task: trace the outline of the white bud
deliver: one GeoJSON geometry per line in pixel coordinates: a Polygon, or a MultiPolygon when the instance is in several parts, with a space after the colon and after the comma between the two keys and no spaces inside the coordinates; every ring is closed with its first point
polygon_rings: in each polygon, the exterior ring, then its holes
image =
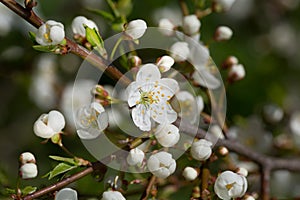
{"type": "Polygon", "coordinates": [[[133,40],[138,39],[143,36],[147,28],[147,25],[145,21],[140,19],[138,19],[136,20],[130,21],[127,26],[125,30],[126,35],[128,36],[133,40]]]}
{"type": "Polygon", "coordinates": [[[97,102],[94,102],[89,105],[85,106],[84,106],[78,110],[76,118],[77,132],[78,136],[82,139],[94,139],[96,138],[107,128],[108,124],[108,116],[104,108],[101,104],[97,102]]]}
{"type": "Polygon", "coordinates": [[[143,151],[138,148],[133,148],[135,149],[131,149],[127,157],[127,163],[132,166],[135,165],[141,165],[144,159],[144,157],[145,155],[143,151]]]}
{"type": "Polygon", "coordinates": [[[176,62],[180,62],[184,61],[189,57],[190,51],[188,45],[188,43],[184,42],[177,42],[173,44],[170,48],[170,53],[171,57],[173,57],[176,62]]]}
{"type": "Polygon", "coordinates": [[[276,105],[271,104],[269,105],[264,106],[263,110],[264,118],[270,123],[276,123],[282,120],[283,116],[284,116],[284,112],[283,111],[280,107],[276,105]]]}
{"type": "Polygon", "coordinates": [[[214,190],[217,195],[220,199],[228,200],[232,198],[236,198],[241,197],[245,194],[248,185],[247,180],[244,176],[235,173],[231,171],[223,171],[217,178],[214,185],[214,190]]]}
{"type": "Polygon", "coordinates": [[[159,59],[156,64],[158,67],[160,71],[161,72],[165,72],[169,70],[174,64],[175,62],[173,58],[169,56],[163,56],[160,58],[159,59]]]}
{"type": "Polygon", "coordinates": [[[64,26],[63,24],[52,20],[48,20],[45,24],[41,25],[38,30],[36,36],[36,42],[43,46],[54,45],[60,44],[63,40],[65,36],[64,26]]]}
{"type": "Polygon", "coordinates": [[[248,173],[248,170],[245,168],[241,167],[237,169],[236,172],[236,173],[245,177],[247,177],[248,173]]]}
{"type": "Polygon", "coordinates": [[[294,113],[293,113],[290,120],[289,125],[290,129],[292,133],[293,134],[297,136],[300,136],[300,113],[299,111],[294,113]]]}
{"type": "Polygon", "coordinates": [[[219,26],[216,30],[214,37],[215,40],[218,41],[222,41],[231,39],[231,38],[233,34],[233,32],[229,27],[225,26],[219,26]]]}
{"type": "Polygon", "coordinates": [[[209,132],[213,134],[213,136],[214,136],[219,139],[223,139],[225,138],[221,128],[219,127],[221,126],[215,125],[214,125],[210,127],[209,132]]]}
{"type": "Polygon", "coordinates": [[[174,34],[174,30],[176,27],[169,19],[166,18],[160,19],[158,27],[162,30],[160,30],[162,34],[166,36],[170,36],[174,34]]]}
{"type": "Polygon", "coordinates": [[[229,70],[228,75],[228,79],[231,81],[236,81],[240,80],[244,78],[246,73],[243,65],[241,64],[237,64],[239,65],[233,65],[229,70]]]}
{"type": "Polygon", "coordinates": [[[171,154],[166,152],[160,152],[153,155],[151,155],[147,162],[147,166],[150,172],[154,175],[160,178],[166,178],[175,172],[176,166],[176,161],[173,159],[171,154]]]}
{"type": "Polygon", "coordinates": [[[124,196],[118,191],[107,191],[103,193],[102,198],[101,200],[126,200],[124,196]]]}
{"type": "Polygon", "coordinates": [[[20,172],[20,177],[23,179],[28,179],[35,178],[37,176],[38,172],[37,165],[33,163],[27,163],[23,165],[22,165],[19,170],[20,172]]]}
{"type": "Polygon", "coordinates": [[[183,21],[183,29],[186,34],[191,35],[197,34],[199,31],[201,24],[199,20],[196,15],[187,15],[189,16],[184,16],[183,21]]]}
{"type": "Polygon", "coordinates": [[[76,200],[78,199],[77,195],[77,191],[73,189],[69,188],[64,188],[60,190],[55,194],[55,200],[76,200]]]}
{"type": "Polygon", "coordinates": [[[180,138],[179,130],[175,125],[171,124],[161,124],[159,125],[158,125],[156,130],[154,134],[158,142],[164,147],[171,147],[178,143],[178,142],[180,138]]]}
{"type": "Polygon", "coordinates": [[[193,143],[191,147],[191,154],[194,159],[201,161],[207,160],[211,155],[212,153],[212,148],[211,150],[212,143],[204,139],[200,139],[199,141],[193,143]]]}
{"type": "Polygon", "coordinates": [[[36,163],[36,162],[35,158],[33,154],[29,152],[25,152],[21,154],[19,159],[21,164],[24,165],[22,164],[31,163],[36,163]]]}
{"type": "Polygon", "coordinates": [[[204,102],[202,96],[198,95],[196,98],[196,101],[199,113],[201,113],[203,111],[204,107],[204,102]]]}
{"type": "Polygon", "coordinates": [[[98,28],[94,21],[90,20],[83,16],[78,16],[74,18],[72,22],[72,30],[74,34],[78,34],[85,37],[86,35],[86,31],[84,27],[84,25],[85,25],[92,29],[95,28],[97,31],[98,29],[98,28]]]}
{"type": "Polygon", "coordinates": [[[54,110],[52,111],[51,111],[47,114],[42,114],[34,124],[34,132],[37,136],[48,139],[55,135],[55,134],[60,133],[65,126],[65,121],[64,116],[58,111],[54,110]]]}
{"type": "Polygon", "coordinates": [[[193,169],[195,168],[190,167],[186,167],[184,170],[182,175],[184,176],[186,180],[191,181],[195,180],[197,178],[198,174],[197,170],[193,169]]]}
{"type": "Polygon", "coordinates": [[[227,11],[230,9],[235,2],[237,0],[215,0],[216,3],[221,6],[222,10],[227,11]]]}

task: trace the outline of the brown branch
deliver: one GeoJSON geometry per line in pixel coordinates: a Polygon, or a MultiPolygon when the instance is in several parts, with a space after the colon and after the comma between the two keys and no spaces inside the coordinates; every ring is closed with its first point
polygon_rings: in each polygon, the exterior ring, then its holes
{"type": "Polygon", "coordinates": [[[270,175],[271,171],[270,168],[266,167],[263,167],[261,171],[261,199],[264,200],[269,200],[270,198],[270,175]]]}
{"type": "Polygon", "coordinates": [[[183,15],[185,16],[189,15],[189,10],[185,1],[186,0],[179,0],[179,4],[183,15]]]}
{"type": "Polygon", "coordinates": [[[147,186],[144,191],[140,199],[143,200],[147,200],[149,195],[150,195],[151,192],[154,185],[155,185],[156,181],[156,176],[152,175],[149,181],[147,186]]]}
{"type": "Polygon", "coordinates": [[[73,182],[74,182],[79,179],[93,172],[93,167],[89,167],[84,170],[73,175],[61,181],[40,190],[38,190],[38,191],[28,195],[21,199],[24,200],[31,200],[39,197],[44,195],[58,190],[59,189],[64,187],[73,182]]]}

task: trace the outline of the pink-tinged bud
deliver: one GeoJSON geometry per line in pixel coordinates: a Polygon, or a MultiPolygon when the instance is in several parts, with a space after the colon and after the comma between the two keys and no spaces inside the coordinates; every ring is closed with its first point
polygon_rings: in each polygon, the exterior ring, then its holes
{"type": "Polygon", "coordinates": [[[219,149],[219,154],[223,156],[229,155],[228,154],[229,152],[227,148],[223,146],[222,145],[219,149]]]}
{"type": "Polygon", "coordinates": [[[234,56],[229,56],[229,57],[225,59],[225,60],[222,64],[222,68],[224,69],[228,69],[234,65],[237,65],[238,63],[238,59],[234,56]]]}
{"type": "Polygon", "coordinates": [[[25,152],[21,154],[19,158],[20,163],[22,164],[20,165],[23,165],[27,163],[34,163],[35,165],[36,161],[35,158],[33,154],[29,152],[25,152]]]}
{"type": "Polygon", "coordinates": [[[243,65],[241,64],[237,64],[239,65],[233,65],[229,70],[228,74],[228,78],[229,82],[233,82],[238,81],[244,78],[246,73],[243,65]]]}

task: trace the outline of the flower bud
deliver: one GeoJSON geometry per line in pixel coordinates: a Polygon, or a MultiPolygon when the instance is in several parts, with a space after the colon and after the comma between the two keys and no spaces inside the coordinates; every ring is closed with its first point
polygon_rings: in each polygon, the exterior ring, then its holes
{"type": "Polygon", "coordinates": [[[127,163],[132,166],[135,165],[141,165],[143,163],[144,157],[145,155],[143,151],[138,148],[133,148],[135,149],[131,149],[127,157],[127,163]]]}
{"type": "Polygon", "coordinates": [[[160,19],[158,27],[162,30],[160,30],[163,35],[168,36],[172,36],[174,34],[174,30],[176,27],[169,19],[166,18],[160,19]]]}
{"type": "Polygon", "coordinates": [[[64,116],[58,111],[55,110],[51,111],[47,114],[42,114],[34,124],[34,133],[38,136],[43,138],[48,139],[55,135],[55,134],[60,133],[65,126],[65,121],[64,116]]]}
{"type": "Polygon", "coordinates": [[[138,39],[143,36],[147,28],[147,25],[145,21],[140,19],[135,20],[131,21],[130,21],[125,29],[125,33],[131,40],[135,40],[138,39]]]}
{"type": "Polygon", "coordinates": [[[228,76],[228,80],[231,82],[237,81],[242,79],[244,78],[246,73],[243,65],[241,64],[237,64],[239,65],[234,65],[229,69],[228,76]]]}
{"type": "Polygon", "coordinates": [[[190,53],[189,46],[188,48],[188,43],[184,42],[177,42],[173,44],[170,48],[170,53],[171,57],[173,57],[176,62],[180,62],[185,61],[188,57],[190,53]]]}
{"type": "Polygon", "coordinates": [[[219,148],[219,151],[220,155],[224,156],[228,155],[229,152],[227,148],[223,146],[219,148]]]}
{"type": "Polygon", "coordinates": [[[160,71],[161,72],[165,72],[169,70],[174,64],[174,62],[175,62],[173,58],[169,56],[162,56],[162,57],[158,59],[156,64],[158,67],[160,71]]]}
{"type": "Polygon", "coordinates": [[[196,15],[187,15],[189,16],[184,16],[183,21],[183,29],[185,33],[189,35],[193,35],[198,33],[201,25],[201,23],[197,17],[196,15]]]}
{"type": "Polygon", "coordinates": [[[107,191],[103,193],[102,198],[101,200],[126,200],[124,196],[118,191],[107,191]]]}
{"type": "Polygon", "coordinates": [[[222,68],[225,69],[231,68],[233,65],[237,65],[238,63],[238,59],[234,56],[230,56],[227,58],[226,59],[222,64],[222,68]]]}
{"type": "Polygon", "coordinates": [[[171,147],[178,143],[178,142],[180,138],[179,130],[175,125],[171,124],[161,124],[159,125],[158,125],[157,129],[154,134],[158,142],[164,147],[171,147]]]}
{"type": "Polygon", "coordinates": [[[197,107],[200,114],[203,110],[204,108],[204,102],[202,96],[198,95],[197,97],[196,95],[196,99],[195,97],[196,101],[197,107]]]}
{"type": "Polygon", "coordinates": [[[98,29],[98,28],[94,21],[90,20],[83,16],[78,16],[74,18],[72,22],[72,30],[74,34],[78,34],[84,37],[86,36],[86,31],[84,25],[92,29],[95,28],[97,31],[98,29]]]}
{"type": "Polygon", "coordinates": [[[33,163],[27,163],[23,165],[22,165],[19,170],[20,174],[20,177],[23,179],[28,179],[35,178],[37,176],[38,172],[37,165],[33,163]]]}
{"type": "Polygon", "coordinates": [[[171,154],[166,152],[160,152],[153,155],[151,155],[147,162],[147,166],[150,172],[157,177],[162,178],[166,178],[175,172],[176,166],[176,161],[173,159],[171,154]]]}
{"type": "Polygon", "coordinates": [[[263,111],[263,115],[265,120],[270,123],[277,123],[281,121],[284,115],[284,113],[282,109],[279,106],[271,104],[269,105],[264,106],[263,111]]]}
{"type": "Polygon", "coordinates": [[[135,56],[130,56],[128,59],[129,66],[132,68],[140,66],[142,63],[142,61],[140,57],[133,55],[135,56]]]}
{"type": "Polygon", "coordinates": [[[231,29],[229,27],[225,26],[219,26],[216,30],[214,36],[215,41],[223,41],[228,40],[232,37],[233,33],[231,29]]]}
{"type": "Polygon", "coordinates": [[[36,161],[35,158],[33,154],[29,152],[25,152],[21,154],[19,158],[21,164],[23,165],[27,163],[34,163],[35,165],[36,161]]]}
{"type": "Polygon", "coordinates": [[[290,120],[289,125],[289,127],[293,135],[298,136],[300,136],[300,112],[298,111],[294,113],[293,113],[290,120]]]}
{"type": "Polygon", "coordinates": [[[52,20],[48,20],[45,24],[41,25],[38,30],[36,36],[36,42],[43,46],[54,45],[60,44],[64,39],[65,35],[64,26],[63,24],[52,20]]]}
{"type": "Polygon", "coordinates": [[[245,193],[247,189],[248,184],[246,179],[245,177],[230,171],[223,171],[217,178],[214,185],[214,190],[217,195],[220,199],[228,199],[242,197],[245,193]]]}
{"type": "Polygon", "coordinates": [[[248,170],[245,168],[241,167],[237,169],[236,172],[236,173],[245,177],[247,177],[248,173],[248,170]]]}
{"type": "Polygon", "coordinates": [[[198,174],[197,170],[193,169],[195,168],[190,167],[186,167],[184,170],[182,175],[184,176],[186,180],[191,181],[195,180],[197,178],[198,174]]]}
{"type": "Polygon", "coordinates": [[[216,6],[220,6],[220,9],[223,11],[228,11],[232,6],[235,2],[237,0],[214,0],[214,3],[218,5],[216,6]]]}
{"type": "Polygon", "coordinates": [[[193,143],[191,147],[191,154],[194,159],[201,161],[207,160],[211,155],[212,153],[212,148],[211,150],[212,143],[204,139],[200,139],[199,141],[193,143]]]}
{"type": "Polygon", "coordinates": [[[213,134],[212,135],[219,139],[223,139],[225,138],[221,128],[219,127],[221,126],[216,125],[214,125],[210,127],[209,132],[213,134]]]}
{"type": "Polygon", "coordinates": [[[77,193],[77,191],[73,189],[69,188],[64,188],[60,190],[55,194],[55,200],[78,200],[77,193]]]}

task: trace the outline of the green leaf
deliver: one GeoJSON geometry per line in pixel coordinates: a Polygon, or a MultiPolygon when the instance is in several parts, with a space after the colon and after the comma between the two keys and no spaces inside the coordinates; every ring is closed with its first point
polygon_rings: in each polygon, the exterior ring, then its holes
{"type": "Polygon", "coordinates": [[[5,193],[9,195],[14,194],[16,193],[16,189],[9,188],[5,188],[5,193]]]}
{"type": "Polygon", "coordinates": [[[74,158],[69,158],[57,156],[49,156],[50,158],[54,160],[59,161],[65,162],[73,165],[77,165],[77,164],[74,158]]]}
{"type": "Polygon", "coordinates": [[[110,13],[106,11],[96,9],[88,8],[87,10],[96,14],[99,15],[105,19],[110,21],[114,21],[115,17],[110,13]]]}
{"type": "Polygon", "coordinates": [[[29,186],[26,187],[21,190],[22,195],[27,195],[32,193],[36,191],[37,189],[37,187],[29,186]]]}
{"type": "Polygon", "coordinates": [[[35,38],[36,38],[36,34],[34,32],[30,31],[29,34],[30,39],[34,42],[36,41],[35,38]]]}
{"type": "Polygon", "coordinates": [[[66,163],[60,163],[50,172],[49,176],[48,180],[49,178],[49,180],[59,175],[67,172],[78,167],[79,166],[70,165],[66,163]]]}
{"type": "Polygon", "coordinates": [[[34,44],[33,48],[38,51],[45,52],[54,52],[57,48],[57,46],[50,45],[50,46],[35,45],[34,44]]]}

